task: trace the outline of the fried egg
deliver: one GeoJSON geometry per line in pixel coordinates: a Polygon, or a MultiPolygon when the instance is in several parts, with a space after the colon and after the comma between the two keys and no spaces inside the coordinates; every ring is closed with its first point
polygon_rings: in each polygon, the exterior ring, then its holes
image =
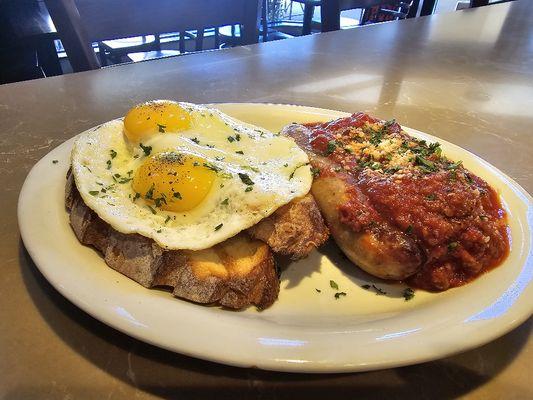
{"type": "Polygon", "coordinates": [[[72,169],[77,187],[85,203],[116,230],[123,233],[137,233],[152,239],[164,248],[198,250],[208,248],[254,225],[283,205],[309,192],[312,180],[308,157],[291,139],[242,122],[207,106],[167,101],[154,101],[133,107],[123,119],[113,120],[81,134],[75,142],[71,156],[72,169]]]}

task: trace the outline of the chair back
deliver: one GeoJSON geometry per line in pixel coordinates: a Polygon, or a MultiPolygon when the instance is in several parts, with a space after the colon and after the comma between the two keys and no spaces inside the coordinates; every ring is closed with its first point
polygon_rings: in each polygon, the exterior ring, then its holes
{"type": "Polygon", "coordinates": [[[258,31],[257,27],[260,10],[260,0],[111,0],[104,1],[98,0],[45,0],[51,16],[58,31],[74,71],[80,71],[99,68],[98,61],[92,47],[92,42],[136,36],[193,30],[199,30],[226,25],[242,24],[242,44],[258,43],[258,31]]]}

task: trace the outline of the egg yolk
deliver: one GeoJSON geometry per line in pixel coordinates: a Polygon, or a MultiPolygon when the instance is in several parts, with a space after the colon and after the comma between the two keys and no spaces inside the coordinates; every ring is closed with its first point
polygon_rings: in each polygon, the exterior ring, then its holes
{"type": "Polygon", "coordinates": [[[139,143],[148,136],[159,133],[174,132],[179,132],[190,128],[191,124],[191,117],[189,113],[176,102],[168,101],[153,101],[138,105],[129,110],[124,119],[124,132],[129,141],[139,143]]]}
{"type": "Polygon", "coordinates": [[[205,166],[206,160],[199,157],[171,152],[166,152],[153,155],[145,160],[134,175],[132,185],[135,191],[148,202],[164,210],[179,212],[193,209],[207,196],[216,177],[216,173],[212,170],[205,166]]]}

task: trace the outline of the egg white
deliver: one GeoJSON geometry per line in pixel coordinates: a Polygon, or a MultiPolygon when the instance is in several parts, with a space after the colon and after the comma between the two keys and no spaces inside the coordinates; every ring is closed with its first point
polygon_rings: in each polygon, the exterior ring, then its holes
{"type": "Polygon", "coordinates": [[[111,121],[81,134],[75,143],[71,156],[72,169],[77,187],[85,203],[115,229],[123,233],[137,233],[153,239],[163,248],[198,250],[208,248],[254,225],[283,205],[309,192],[312,181],[308,157],[290,138],[283,137],[237,120],[209,107],[187,103],[179,104],[191,113],[192,121],[190,129],[177,133],[167,132],[151,136],[143,141],[143,146],[152,148],[151,154],[170,151],[202,157],[218,171],[216,180],[206,198],[194,209],[178,213],[158,209],[141,198],[137,199],[131,185],[133,176],[146,157],[142,148],[129,142],[123,133],[123,123],[121,119],[111,121]],[[239,174],[246,174],[255,184],[249,186],[239,178],[239,174]]]}

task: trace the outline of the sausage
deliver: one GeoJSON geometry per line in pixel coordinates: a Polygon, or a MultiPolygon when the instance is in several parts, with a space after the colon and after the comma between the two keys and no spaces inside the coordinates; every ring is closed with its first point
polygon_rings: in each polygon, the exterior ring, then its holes
{"type": "Polygon", "coordinates": [[[321,172],[314,179],[311,190],[334,240],[348,258],[359,267],[370,274],[383,279],[402,280],[416,273],[423,263],[423,256],[420,249],[413,238],[401,231],[379,216],[378,212],[373,209],[368,199],[357,185],[356,179],[343,171],[339,166],[327,158],[315,153],[310,144],[310,130],[303,125],[293,124],[288,126],[283,130],[283,134],[292,137],[301,148],[308,153],[313,170],[321,172]],[[356,216],[355,220],[350,220],[350,216],[356,216]],[[352,210],[348,213],[343,213],[343,210],[352,210]]]}

